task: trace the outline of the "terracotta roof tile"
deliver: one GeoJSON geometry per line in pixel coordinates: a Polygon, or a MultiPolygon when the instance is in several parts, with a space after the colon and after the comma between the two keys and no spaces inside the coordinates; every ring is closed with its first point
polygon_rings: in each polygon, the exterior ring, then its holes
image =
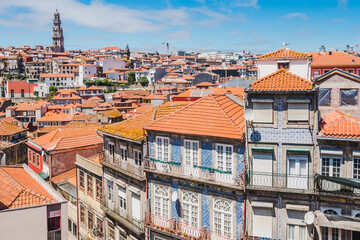
{"type": "Polygon", "coordinates": [[[111,118],[121,117],[122,115],[119,111],[115,109],[116,110],[110,110],[104,111],[101,113],[108,117],[111,118]]]}
{"type": "Polygon", "coordinates": [[[70,178],[74,176],[76,176],[76,168],[72,168],[74,169],[71,169],[60,174],[50,179],[50,181],[54,183],[54,184],[58,184],[64,181],[66,181],[70,178]]]}
{"type": "Polygon", "coordinates": [[[160,107],[153,108],[145,113],[131,118],[121,122],[105,126],[98,131],[106,133],[133,140],[137,141],[141,141],[145,139],[145,133],[143,129],[145,125],[156,119],[163,117],[185,106],[183,105],[178,105],[174,106],[160,107]]]}
{"type": "MultiPolygon", "coordinates": [[[[61,112],[46,112],[44,116],[37,120],[39,122],[59,122],[64,121],[71,115],[61,112]]],[[[72,119],[68,120],[69,121],[72,119]]]]}
{"type": "Polygon", "coordinates": [[[313,89],[313,83],[310,81],[285,70],[282,68],[275,72],[262,78],[257,80],[250,84],[250,90],[253,91],[304,91],[313,89]]]}
{"type": "Polygon", "coordinates": [[[0,169],[0,209],[10,209],[30,206],[44,204],[48,203],[55,202],[55,199],[33,178],[29,174],[22,166],[2,166],[0,169]]]}
{"type": "Polygon", "coordinates": [[[347,115],[336,110],[335,112],[330,113],[325,116],[324,120],[326,121],[322,128],[321,133],[320,131],[320,136],[336,138],[360,139],[360,119],[347,115]]]}
{"type": "Polygon", "coordinates": [[[177,111],[158,120],[152,122],[145,126],[144,130],[149,130],[194,135],[218,137],[236,139],[243,139],[245,129],[243,113],[244,113],[244,108],[227,96],[223,95],[208,95],[177,111]]]}
{"type": "Polygon", "coordinates": [[[0,121],[0,136],[7,136],[15,134],[21,132],[26,131],[26,129],[24,129],[18,126],[4,121],[0,121]]]}
{"type": "Polygon", "coordinates": [[[311,63],[311,68],[318,67],[349,67],[360,66],[360,58],[353,55],[345,54],[336,54],[334,55],[320,55],[314,59],[311,63]]]}
{"type": "Polygon", "coordinates": [[[283,48],[276,51],[268,53],[269,54],[262,55],[258,57],[259,60],[266,59],[297,59],[310,58],[311,56],[305,53],[298,52],[290,49],[284,48],[283,48]]]}

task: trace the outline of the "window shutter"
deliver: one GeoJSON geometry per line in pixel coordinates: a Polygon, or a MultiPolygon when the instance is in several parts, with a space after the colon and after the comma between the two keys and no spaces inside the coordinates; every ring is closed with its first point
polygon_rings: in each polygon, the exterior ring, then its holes
{"type": "Polygon", "coordinates": [[[254,102],[253,105],[253,110],[255,114],[254,122],[267,123],[272,123],[273,121],[273,103],[265,102],[254,102]]]}
{"type": "Polygon", "coordinates": [[[288,121],[309,121],[309,104],[307,103],[288,103],[288,121]]]}

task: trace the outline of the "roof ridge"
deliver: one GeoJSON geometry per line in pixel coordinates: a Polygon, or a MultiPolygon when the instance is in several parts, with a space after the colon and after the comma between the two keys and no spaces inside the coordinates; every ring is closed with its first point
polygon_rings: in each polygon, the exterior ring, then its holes
{"type": "MultiPolygon", "coordinates": [[[[211,94],[211,97],[214,101],[216,105],[220,110],[233,127],[235,127],[240,133],[241,131],[241,129],[234,123],[223,109],[219,104],[216,98],[214,97],[216,96],[211,94]]],[[[237,104],[239,103],[237,103],[231,99],[229,98],[225,95],[223,95],[235,103],[237,104]]],[[[216,95],[219,96],[223,96],[221,95],[216,95]]]]}
{"type": "MultiPolygon", "coordinates": [[[[211,95],[210,93],[209,95],[208,95],[197,100],[189,104],[182,108],[180,108],[177,110],[163,117],[150,122],[146,124],[143,128],[146,128],[147,125],[154,123],[162,119],[168,118],[169,117],[178,112],[182,110],[184,110],[191,106],[197,102],[202,101],[204,99],[205,99],[211,95]]],[[[155,110],[156,112],[156,109],[155,110]]]]}

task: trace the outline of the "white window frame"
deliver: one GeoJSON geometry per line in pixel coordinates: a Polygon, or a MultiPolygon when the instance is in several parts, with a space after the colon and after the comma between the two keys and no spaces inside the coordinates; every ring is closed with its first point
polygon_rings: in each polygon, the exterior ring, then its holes
{"type": "Polygon", "coordinates": [[[308,177],[309,171],[309,156],[307,155],[301,155],[289,154],[288,152],[287,157],[287,177],[288,187],[295,188],[299,188],[303,189],[303,187],[309,188],[308,187],[308,178],[304,179],[302,178],[306,176],[308,177]],[[294,159],[295,161],[295,166],[300,173],[300,174],[291,175],[290,172],[290,159],[294,159]],[[305,158],[306,160],[306,174],[304,175],[301,174],[301,165],[300,161],[304,161],[305,158]],[[296,186],[295,187],[288,184],[292,181],[290,180],[293,180],[296,186]],[[306,181],[306,185],[305,187],[305,183],[306,181]]]}
{"type": "Polygon", "coordinates": [[[170,146],[171,146],[170,142],[170,138],[168,137],[156,136],[156,159],[161,161],[168,162],[170,161],[171,157],[170,158],[171,152],[170,146]],[[166,150],[168,154],[167,158],[165,158],[165,154],[166,150]],[[167,139],[167,146],[164,145],[164,144],[167,139]],[[159,144],[160,143],[162,144],[159,144]]]}
{"type": "Polygon", "coordinates": [[[290,240],[306,240],[307,238],[307,230],[305,225],[291,224],[287,224],[287,239],[290,240]],[[290,226],[294,226],[294,238],[290,238],[290,226]],[[304,238],[300,238],[300,228],[304,228],[304,238]]]}
{"type": "Polygon", "coordinates": [[[353,166],[352,164],[353,170],[352,172],[353,176],[351,177],[358,179],[360,179],[360,156],[353,156],[353,166]],[[358,164],[357,173],[358,171],[357,175],[359,176],[355,177],[355,161],[359,162],[358,163],[358,164]]]}
{"type": "Polygon", "coordinates": [[[340,164],[339,175],[340,178],[342,175],[341,171],[342,169],[342,156],[326,155],[321,155],[321,175],[324,175],[323,172],[323,158],[327,158],[330,159],[329,170],[329,175],[325,175],[328,176],[334,177],[334,159],[339,160],[340,160],[340,164]]]}
{"type": "Polygon", "coordinates": [[[335,240],[341,240],[342,238],[342,233],[341,229],[339,229],[327,227],[321,227],[322,240],[329,240],[333,240],[332,233],[334,229],[336,229],[338,232],[338,238],[335,240]],[[327,229],[328,233],[328,238],[326,239],[324,235],[323,234],[323,230],[326,229],[327,229]]]}
{"type": "Polygon", "coordinates": [[[220,170],[219,161],[219,157],[221,156],[219,153],[218,149],[220,146],[223,147],[223,163],[221,167],[222,167],[222,171],[229,171],[227,167],[227,161],[226,148],[229,147],[231,148],[231,159],[229,160],[230,166],[230,171],[233,172],[234,151],[233,146],[234,145],[223,144],[219,144],[217,143],[215,147],[216,151],[216,155],[215,164],[216,169],[220,170]]]}
{"type": "Polygon", "coordinates": [[[171,207],[170,196],[170,188],[166,186],[160,185],[154,185],[154,212],[155,216],[158,216],[166,219],[170,218],[170,211],[171,207]],[[156,193],[157,188],[164,188],[166,193],[166,196],[159,194],[156,193]],[[164,205],[165,201],[167,201],[167,216],[164,214],[165,210],[164,205]],[[156,204],[159,200],[160,212],[157,212],[156,209],[156,204]]]}
{"type": "Polygon", "coordinates": [[[193,167],[193,165],[199,165],[200,163],[200,145],[199,141],[191,140],[186,140],[188,139],[184,140],[184,163],[185,165],[193,167]],[[190,148],[188,151],[186,145],[189,143],[190,144],[190,148]],[[194,149],[194,145],[197,144],[197,148],[195,153],[194,149]],[[187,162],[189,162],[190,165],[187,165],[187,162]],[[194,160],[195,156],[197,159],[194,160]],[[188,161],[187,159],[187,157],[189,157],[188,161]],[[190,156],[187,155],[190,154],[190,156]]]}
{"type": "Polygon", "coordinates": [[[115,152],[115,146],[113,142],[108,142],[108,148],[109,156],[109,160],[112,164],[114,162],[115,152]]]}
{"type": "Polygon", "coordinates": [[[310,101],[297,101],[299,102],[293,101],[288,101],[287,104],[287,119],[288,123],[302,123],[304,124],[309,123],[310,119],[310,101]],[[306,119],[296,119],[293,117],[292,116],[291,112],[297,110],[306,112],[306,115],[303,115],[307,117],[306,119]],[[295,105],[299,106],[300,105],[305,105],[308,107],[303,109],[301,108],[291,108],[291,106],[295,106],[295,105]]]}
{"type": "Polygon", "coordinates": [[[213,229],[215,233],[221,236],[225,236],[229,238],[232,238],[234,230],[233,224],[234,226],[233,219],[233,203],[227,200],[216,198],[214,198],[213,205],[213,229]],[[220,209],[216,209],[215,206],[217,202],[222,201],[223,201],[229,204],[230,206],[230,211],[227,211],[227,212],[220,209]],[[231,230],[230,235],[227,235],[226,236],[224,227],[226,226],[224,224],[225,220],[225,215],[231,216],[230,217],[230,224],[231,230]],[[217,233],[215,227],[216,219],[215,221],[216,215],[216,213],[220,214],[221,218],[221,230],[220,228],[221,233],[217,233]]]}
{"type": "Polygon", "coordinates": [[[274,103],[272,99],[252,99],[253,108],[254,114],[255,112],[255,117],[253,121],[254,123],[265,124],[273,124],[274,122],[274,103]],[[262,118],[260,119],[256,119],[256,112],[260,111],[260,109],[264,110],[263,111],[267,111],[271,109],[271,119],[266,119],[262,118]],[[260,108],[254,107],[258,105],[257,104],[264,106],[264,104],[270,104],[271,106],[271,108],[265,110],[263,109],[265,108],[260,108]]]}
{"type": "Polygon", "coordinates": [[[126,161],[127,161],[127,156],[128,154],[127,147],[123,145],[120,145],[120,154],[121,160],[126,161]]]}
{"type": "MultiPolygon", "coordinates": [[[[109,183],[111,184],[106,184],[107,186],[107,200],[111,202],[114,202],[115,198],[114,200],[114,187],[112,182],[109,183]]],[[[108,182],[110,181],[108,180],[107,180],[108,182]]]]}
{"type": "Polygon", "coordinates": [[[134,163],[135,165],[142,166],[142,152],[138,150],[133,149],[133,155],[134,163]],[[137,157],[136,155],[137,152],[137,157]]]}
{"type": "MultiPolygon", "coordinates": [[[[189,206],[189,211],[188,222],[185,221],[185,217],[184,212],[183,210],[183,215],[182,217],[185,224],[195,227],[199,227],[200,217],[200,210],[199,205],[200,203],[199,194],[187,191],[183,191],[182,194],[182,201],[184,206],[186,205],[189,206]],[[184,198],[186,194],[190,194],[195,196],[196,198],[197,203],[189,202],[191,201],[186,201],[184,198]],[[194,208],[195,210],[197,209],[197,222],[195,225],[192,223],[192,219],[196,216],[193,216],[193,212],[194,208]]],[[[184,209],[184,207],[182,208],[184,209]]]]}
{"type": "Polygon", "coordinates": [[[118,204],[119,208],[125,210],[126,212],[127,206],[127,193],[126,188],[121,187],[123,186],[117,185],[118,189],[118,204]],[[124,193],[120,190],[123,189],[125,193],[124,193]]]}

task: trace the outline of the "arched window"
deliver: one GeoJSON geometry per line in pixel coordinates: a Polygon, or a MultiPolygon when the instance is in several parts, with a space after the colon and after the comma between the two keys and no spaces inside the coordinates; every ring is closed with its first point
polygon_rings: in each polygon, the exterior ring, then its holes
{"type": "Polygon", "coordinates": [[[359,218],[360,220],[360,213],[358,213],[353,217],[355,218],[359,218]]]}
{"type": "Polygon", "coordinates": [[[225,200],[219,199],[218,200],[214,200],[214,227],[215,233],[224,236],[231,238],[233,234],[233,225],[232,206],[231,202],[225,200]]]}
{"type": "MultiPolygon", "coordinates": [[[[190,225],[194,227],[199,227],[199,199],[198,194],[190,192],[185,192],[184,190],[182,198],[183,202],[182,208],[183,210],[182,218],[184,223],[190,225]]],[[[186,228],[184,231],[187,232],[186,228]]]]}
{"type": "Polygon", "coordinates": [[[164,186],[158,185],[156,187],[155,185],[154,207],[154,211],[156,216],[162,217],[167,219],[168,217],[169,219],[169,205],[170,207],[169,200],[169,188],[164,186]]]}
{"type": "Polygon", "coordinates": [[[335,211],[331,209],[328,209],[323,212],[325,215],[335,215],[335,216],[339,214],[335,211]]]}
{"type": "Polygon", "coordinates": [[[168,187],[160,186],[156,186],[155,190],[155,194],[159,196],[168,197],[169,195],[169,191],[168,187]]]}
{"type": "Polygon", "coordinates": [[[190,192],[184,192],[183,195],[183,201],[188,203],[197,204],[198,204],[198,195],[190,192]]]}

